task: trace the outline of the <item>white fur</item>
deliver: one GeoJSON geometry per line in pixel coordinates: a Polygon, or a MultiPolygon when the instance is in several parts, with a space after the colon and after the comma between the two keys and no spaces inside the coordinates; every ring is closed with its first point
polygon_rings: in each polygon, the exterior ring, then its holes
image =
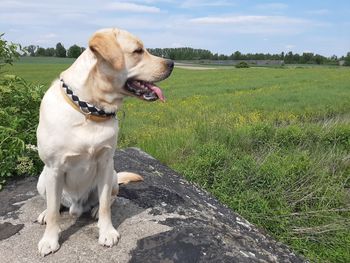
{"type": "MultiPolygon", "coordinates": [[[[61,204],[70,208],[70,215],[79,216],[84,212],[92,209],[94,216],[98,217],[99,237],[98,242],[102,245],[110,247],[117,243],[120,236],[112,224],[110,207],[112,189],[116,194],[118,190],[118,177],[114,171],[113,156],[116,144],[118,129],[118,120],[113,118],[102,122],[87,120],[83,114],[72,107],[64,98],[61,92],[60,82],[56,79],[47,91],[42,101],[40,109],[40,119],[37,131],[38,147],[39,154],[45,166],[39,178],[37,188],[39,192],[47,200],[47,208],[38,216],[38,223],[47,224],[45,232],[38,245],[39,253],[44,256],[59,249],[59,209],[61,204]]],[[[104,61],[89,48],[88,47],[70,68],[63,72],[60,76],[74,91],[81,99],[86,100],[95,99],[94,89],[98,87],[88,90],[86,86],[89,74],[97,67],[100,75],[96,75],[96,79],[107,76],[113,76],[112,85],[116,89],[108,92],[99,91],[99,96],[103,96],[104,101],[115,101],[109,108],[116,109],[120,107],[125,93],[121,91],[126,80],[132,72],[133,76],[138,76],[141,81],[144,76],[153,81],[161,80],[160,70],[166,68],[162,65],[165,60],[147,54],[142,58],[137,58],[126,51],[133,45],[140,45],[140,41],[125,31],[114,29],[103,30],[107,34],[114,34],[124,56],[125,63],[123,68],[117,71],[104,61]],[[152,60],[145,74],[144,67],[139,67],[146,59],[152,60]]],[[[121,174],[121,179],[125,182],[141,179],[129,174],[133,179],[128,179],[126,174],[121,174]]],[[[171,70],[162,74],[166,77],[170,74],[171,70]]]]}

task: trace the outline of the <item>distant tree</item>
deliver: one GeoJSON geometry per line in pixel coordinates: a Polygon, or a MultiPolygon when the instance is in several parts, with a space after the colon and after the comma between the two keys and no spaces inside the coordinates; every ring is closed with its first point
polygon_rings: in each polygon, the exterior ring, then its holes
{"type": "Polygon", "coordinates": [[[350,52],[348,52],[346,57],[344,58],[344,62],[345,60],[344,66],[350,66],[350,52]]]}
{"type": "Polygon", "coordinates": [[[162,48],[148,49],[148,51],[152,54],[161,57],[168,58],[176,60],[190,60],[209,59],[213,59],[213,55],[209,50],[199,49],[195,49],[187,47],[183,47],[179,48],[168,48],[160,49],[162,48]]]}
{"type": "Polygon", "coordinates": [[[71,46],[68,50],[67,55],[67,56],[71,58],[75,58],[79,57],[82,52],[83,52],[82,48],[76,45],[71,46]]]}
{"type": "Polygon", "coordinates": [[[46,56],[50,57],[55,56],[55,48],[46,48],[45,51],[45,56],[46,56]]]}
{"type": "Polygon", "coordinates": [[[280,56],[280,59],[283,60],[284,60],[285,54],[283,51],[280,56]]]}
{"type": "Polygon", "coordinates": [[[251,53],[243,54],[239,51],[236,51],[229,56],[222,54],[215,53],[214,55],[210,50],[199,49],[195,49],[187,47],[181,48],[162,48],[148,49],[152,54],[161,57],[177,60],[241,60],[282,60],[286,64],[300,64],[304,63],[315,64],[337,64],[338,61],[343,59],[338,58],[335,56],[328,58],[321,55],[308,52],[305,52],[301,55],[297,53],[293,54],[291,50],[288,53],[282,52],[280,54],[260,53],[251,53]]]}
{"type": "Polygon", "coordinates": [[[227,56],[226,56],[222,54],[220,55],[219,56],[219,60],[227,60],[227,56]]]}
{"type": "Polygon", "coordinates": [[[4,34],[2,34],[0,32],[0,73],[2,73],[2,69],[5,65],[10,64],[11,66],[13,62],[19,58],[20,54],[18,51],[18,48],[21,52],[22,50],[21,46],[17,45],[18,44],[11,43],[2,38],[4,34]]]}
{"type": "Polygon", "coordinates": [[[233,60],[239,60],[243,59],[242,56],[241,52],[237,51],[235,51],[232,55],[233,60]]]}
{"type": "Polygon", "coordinates": [[[296,53],[295,55],[294,53],[293,59],[293,63],[297,64],[302,63],[301,56],[300,55],[296,53]]]}
{"type": "Polygon", "coordinates": [[[57,57],[66,57],[66,50],[63,45],[60,42],[56,44],[56,48],[55,53],[57,57]]]}
{"type": "Polygon", "coordinates": [[[45,56],[45,48],[41,47],[37,47],[37,49],[35,53],[35,56],[45,56]]]}
{"type": "Polygon", "coordinates": [[[304,64],[312,62],[313,58],[314,58],[314,54],[309,52],[304,52],[301,57],[301,61],[299,61],[303,64],[304,64]]]}
{"type": "Polygon", "coordinates": [[[294,59],[292,58],[294,58],[293,53],[294,52],[290,51],[286,54],[285,53],[284,59],[284,63],[288,64],[292,64],[294,63],[294,59]]]}
{"type": "Polygon", "coordinates": [[[335,55],[332,55],[330,59],[330,60],[335,61],[339,60],[337,59],[339,58],[335,55]]]}
{"type": "Polygon", "coordinates": [[[38,47],[39,46],[32,45],[28,45],[30,46],[25,47],[25,49],[29,54],[31,56],[35,56],[36,51],[38,47]]]}
{"type": "Polygon", "coordinates": [[[325,58],[323,56],[316,54],[314,57],[315,63],[321,65],[319,64],[324,64],[324,62],[325,58]]]}

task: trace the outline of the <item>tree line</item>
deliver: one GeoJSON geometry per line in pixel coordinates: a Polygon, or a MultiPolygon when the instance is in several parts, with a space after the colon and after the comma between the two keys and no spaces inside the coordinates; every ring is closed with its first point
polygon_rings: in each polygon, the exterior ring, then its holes
{"type": "Polygon", "coordinates": [[[282,61],[287,64],[337,64],[341,61],[344,61],[346,65],[350,66],[350,52],[348,52],[346,56],[337,57],[336,55],[330,56],[332,57],[327,57],[309,52],[305,52],[301,54],[295,53],[291,51],[287,52],[288,53],[282,52],[280,54],[258,53],[250,53],[244,54],[238,51],[236,51],[230,55],[225,55],[216,53],[212,53],[211,51],[203,49],[195,49],[186,47],[184,48],[162,48],[148,49],[152,54],[166,58],[177,60],[244,60],[278,60],[282,61]]]}
{"type": "Polygon", "coordinates": [[[34,56],[41,56],[54,57],[52,56],[59,57],[66,57],[75,58],[79,57],[81,53],[86,49],[77,45],[73,45],[67,49],[59,42],[60,43],[57,43],[55,48],[52,47],[46,48],[34,45],[31,45],[24,47],[25,52],[26,51],[25,55],[34,56]]]}
{"type": "MultiPolygon", "coordinates": [[[[350,66],[350,52],[345,56],[338,57],[335,55],[327,57],[309,52],[305,52],[301,54],[291,52],[282,52],[278,54],[262,53],[250,53],[244,54],[238,51],[236,51],[230,55],[218,54],[205,49],[196,49],[188,47],[183,47],[181,48],[151,48],[147,50],[154,55],[175,60],[245,60],[277,60],[282,61],[286,64],[337,64],[341,61],[344,61],[344,65],[350,66]]],[[[75,44],[67,49],[60,43],[56,43],[56,48],[44,48],[39,46],[31,45],[24,48],[29,56],[46,56],[67,57],[76,58],[86,49],[75,44]]]]}

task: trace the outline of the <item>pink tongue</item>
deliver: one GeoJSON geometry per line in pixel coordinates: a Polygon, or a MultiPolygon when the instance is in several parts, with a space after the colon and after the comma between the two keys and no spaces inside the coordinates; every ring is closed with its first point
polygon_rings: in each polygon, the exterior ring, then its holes
{"type": "Polygon", "coordinates": [[[165,98],[161,89],[158,87],[151,84],[147,86],[149,87],[149,88],[156,93],[159,99],[163,102],[165,102],[165,98]]]}

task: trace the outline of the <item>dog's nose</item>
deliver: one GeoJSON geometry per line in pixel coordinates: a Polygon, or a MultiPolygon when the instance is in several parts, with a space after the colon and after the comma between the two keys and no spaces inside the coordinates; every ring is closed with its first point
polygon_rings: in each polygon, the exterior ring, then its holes
{"type": "Polygon", "coordinates": [[[167,60],[167,65],[170,70],[172,70],[174,67],[174,62],[171,60],[167,60]]]}

